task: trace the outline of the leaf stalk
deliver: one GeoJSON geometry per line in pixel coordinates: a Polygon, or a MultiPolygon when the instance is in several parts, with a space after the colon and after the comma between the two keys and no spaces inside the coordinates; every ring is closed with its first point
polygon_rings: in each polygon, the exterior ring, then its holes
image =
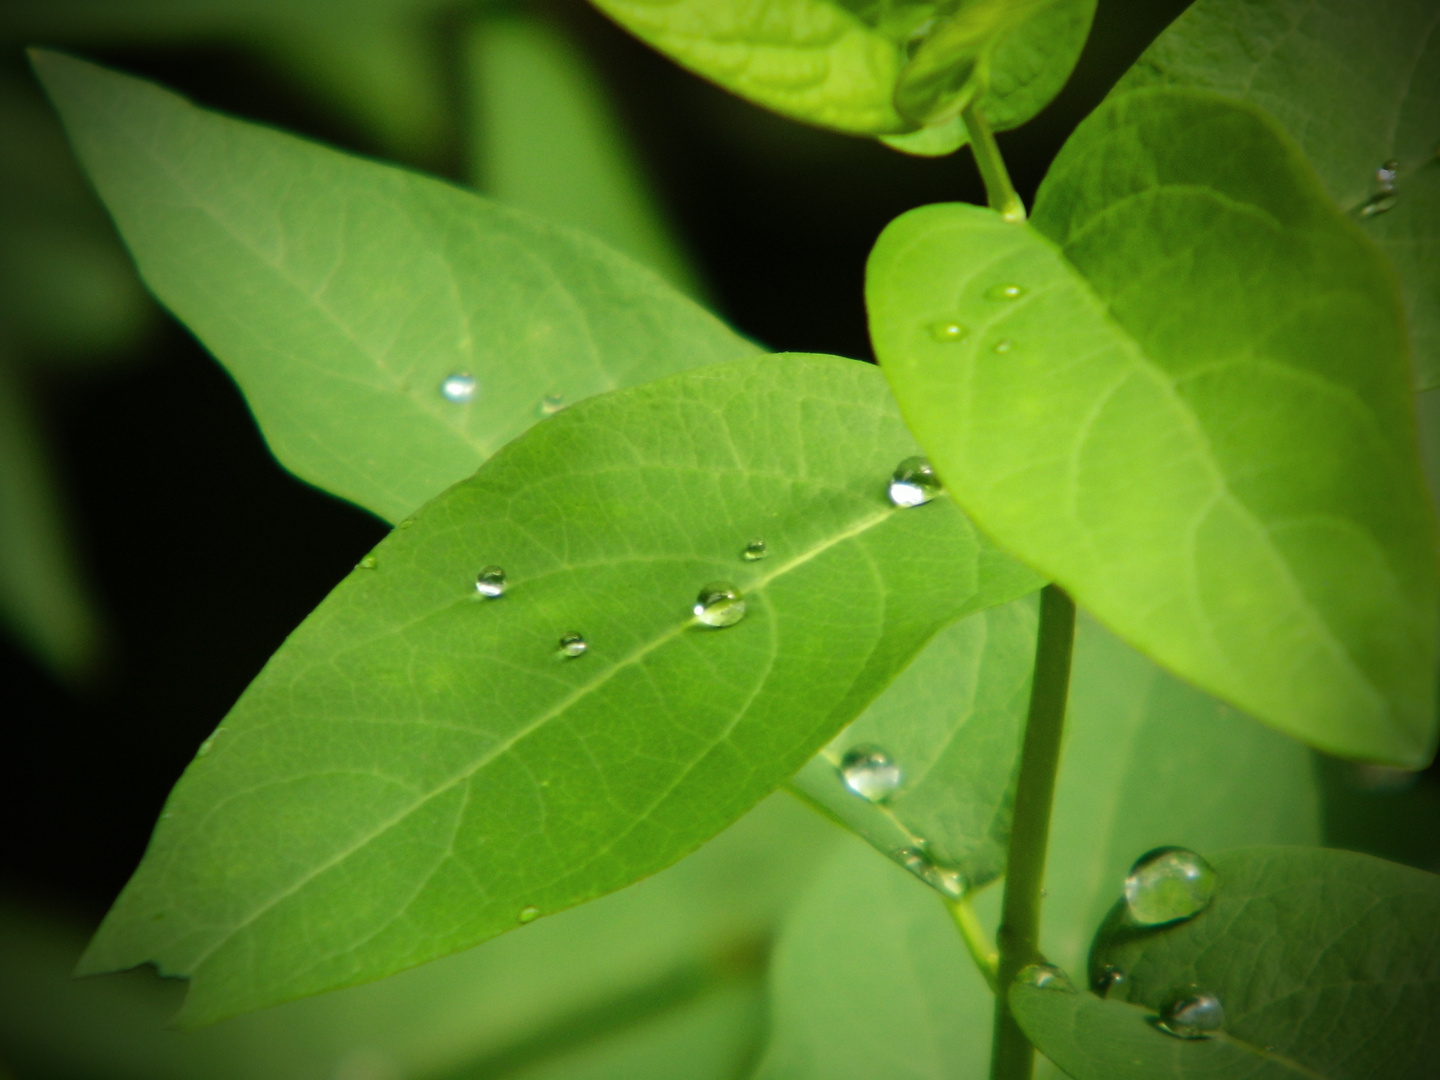
{"type": "Polygon", "coordinates": [[[968,133],[973,154],[986,188],[988,205],[997,211],[1005,221],[1022,224],[1026,219],[1026,211],[1023,202],[1013,187],[993,133],[976,102],[972,100],[960,113],[968,133]]]}
{"type": "Polygon", "coordinates": [[[969,899],[967,895],[958,900],[947,900],[946,904],[974,963],[984,978],[992,993],[997,992],[999,954],[979,920],[969,899]]]}

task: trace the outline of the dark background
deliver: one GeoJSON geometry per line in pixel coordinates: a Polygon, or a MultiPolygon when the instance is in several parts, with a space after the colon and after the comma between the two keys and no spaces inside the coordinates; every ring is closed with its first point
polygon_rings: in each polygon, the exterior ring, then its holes
{"type": "MultiPolygon", "coordinates": [[[[0,643],[0,822],[0,891],[94,922],[135,867],[167,791],[205,738],[284,638],[387,530],[381,522],[290,477],[273,461],[230,378],[181,327],[163,317],[127,362],[101,370],[48,372],[39,381],[43,416],[84,561],[112,634],[106,674],[84,690],[63,688],[8,642],[0,643]]],[[[723,314],[743,332],[777,350],[817,351],[869,358],[862,303],[863,260],[888,220],[917,204],[985,199],[968,150],[939,161],[907,158],[876,143],[807,129],[743,103],[674,66],[577,1],[544,7],[571,31],[609,84],[667,211],[723,314]]],[[[364,153],[383,156],[366,135],[328,113],[278,68],[240,47],[83,48],[85,55],[177,88],[200,103],[364,153]]],[[[1028,202],[1060,143],[1156,34],[1186,5],[1178,0],[1101,0],[1092,38],[1066,91],[1032,123],[999,139],[1017,186],[1028,202]]],[[[432,159],[407,164],[459,179],[459,138],[432,159]]],[[[440,50],[456,38],[446,16],[432,28],[440,50]]],[[[23,57],[13,49],[1,62],[23,71],[23,57]]],[[[456,92],[455,131],[464,122],[456,92]]]]}

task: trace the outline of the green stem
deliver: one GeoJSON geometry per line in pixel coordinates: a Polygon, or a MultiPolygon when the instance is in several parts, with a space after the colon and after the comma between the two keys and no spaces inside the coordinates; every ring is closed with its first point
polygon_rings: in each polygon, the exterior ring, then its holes
{"type": "Polygon", "coordinates": [[[976,104],[972,102],[962,110],[961,116],[968,133],[973,154],[986,188],[989,205],[998,212],[1004,220],[1015,223],[1025,222],[1026,216],[1025,207],[1011,182],[992,131],[976,104]]]}
{"type": "Polygon", "coordinates": [[[1033,1070],[1033,1049],[1009,1010],[1007,990],[1023,967],[1040,961],[1039,936],[1043,878],[1050,818],[1068,691],[1075,621],[1075,604],[1061,588],[1051,584],[1042,591],[1035,666],[1011,829],[1001,923],[998,936],[999,958],[991,1080],[1029,1080],[1033,1070]]]}
{"type": "Polygon", "coordinates": [[[999,955],[980,922],[968,897],[963,897],[957,901],[945,900],[948,908],[974,963],[993,992],[997,992],[997,983],[999,955]]]}

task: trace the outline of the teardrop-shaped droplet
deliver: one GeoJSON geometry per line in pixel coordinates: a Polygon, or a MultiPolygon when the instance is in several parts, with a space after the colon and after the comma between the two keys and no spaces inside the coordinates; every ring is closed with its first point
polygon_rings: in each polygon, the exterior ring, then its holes
{"type": "Polygon", "coordinates": [[[1010,352],[1013,346],[1013,342],[1009,338],[998,341],[993,347],[993,351],[998,354],[1004,354],[1010,352]]]}
{"type": "Polygon", "coordinates": [[[506,575],[504,569],[497,565],[488,565],[481,570],[477,576],[475,586],[478,595],[487,599],[499,598],[504,595],[506,588],[506,575]]]}
{"type": "Polygon", "coordinates": [[[471,374],[464,372],[457,372],[449,375],[440,383],[440,394],[448,401],[459,404],[467,403],[473,399],[478,387],[477,379],[471,374]]]}
{"type": "Polygon", "coordinates": [[[197,749],[196,756],[201,757],[208,755],[213,748],[214,740],[214,736],[203,741],[197,749]]]}
{"type": "Polygon", "coordinates": [[[693,608],[694,615],[699,622],[709,627],[720,628],[730,627],[741,621],[746,612],[746,603],[741,593],[734,585],[724,582],[711,582],[701,589],[693,608]]]}
{"type": "Polygon", "coordinates": [[[1021,984],[1049,990],[1056,990],[1071,993],[1075,992],[1073,984],[1066,973],[1054,965],[1046,963],[1038,963],[1025,966],[1016,976],[1016,981],[1021,984]]]}
{"type": "Polygon", "coordinates": [[[374,569],[377,565],[376,557],[372,554],[366,554],[357,565],[361,569],[374,569]]]}
{"type": "Polygon", "coordinates": [[[569,632],[560,638],[557,649],[558,655],[563,659],[579,657],[585,654],[589,646],[583,635],[578,632],[569,632]]]}
{"type": "Polygon", "coordinates": [[[749,542],[741,552],[741,557],[744,561],[751,562],[758,561],[766,558],[769,554],[766,540],[757,538],[749,542]]]}
{"type": "Polygon", "coordinates": [[[994,285],[985,292],[985,298],[992,300],[1015,300],[1025,295],[1028,290],[1021,285],[1010,283],[994,285]]]}
{"type": "Polygon", "coordinates": [[[904,508],[919,506],[932,501],[941,491],[941,485],[928,459],[920,455],[903,460],[894,471],[888,489],[888,496],[893,505],[904,508]]]}
{"type": "Polygon", "coordinates": [[[924,848],[916,847],[901,850],[897,854],[898,859],[903,867],[948,898],[958,900],[964,896],[968,888],[968,882],[958,870],[938,865],[924,848]]]}
{"type": "Polygon", "coordinates": [[[969,329],[963,324],[956,321],[941,320],[929,325],[929,333],[933,340],[943,343],[957,343],[965,340],[969,335],[969,329]]]}
{"type": "Polygon", "coordinates": [[[551,416],[565,408],[565,399],[563,394],[553,393],[544,396],[539,403],[538,412],[540,416],[551,416]]]}
{"type": "Polygon", "coordinates": [[[1383,191],[1389,191],[1393,190],[1400,166],[1399,162],[1395,160],[1390,160],[1383,163],[1376,172],[1376,182],[1383,191]]]}
{"type": "Polygon", "coordinates": [[[1113,965],[1106,965],[1092,980],[1092,988],[1096,994],[1102,997],[1120,996],[1127,987],[1128,983],[1127,977],[1123,970],[1113,965]]]}
{"type": "Polygon", "coordinates": [[[1169,1033],[1185,1039],[1208,1039],[1225,1025],[1225,1012],[1219,998],[1192,985],[1173,990],[1167,997],[1162,1007],[1159,1026],[1169,1033]]]}
{"type": "Polygon", "coordinates": [[[843,756],[840,768],[843,781],[852,792],[872,802],[881,803],[890,798],[899,788],[902,781],[902,770],[886,751],[876,745],[860,745],[851,749],[843,756]]]}
{"type": "Polygon", "coordinates": [[[518,917],[519,922],[523,924],[532,922],[539,917],[540,913],[539,909],[532,905],[527,905],[520,910],[518,917]]]}
{"type": "Polygon", "coordinates": [[[1379,192],[1373,195],[1357,209],[1356,213],[1362,218],[1368,218],[1378,216],[1385,213],[1394,208],[1398,201],[1398,195],[1393,189],[1379,192]]]}
{"type": "Polygon", "coordinates": [[[1135,862],[1124,884],[1124,893],[1130,916],[1137,924],[1149,926],[1160,925],[1190,918],[1202,911],[1210,902],[1216,890],[1216,872],[1204,858],[1192,851],[1175,847],[1162,847],[1147,853],[1135,862]]]}

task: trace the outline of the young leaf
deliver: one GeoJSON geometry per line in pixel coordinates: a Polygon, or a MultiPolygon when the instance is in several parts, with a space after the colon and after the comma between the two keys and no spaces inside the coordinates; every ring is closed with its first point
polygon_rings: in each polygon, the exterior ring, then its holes
{"type": "Polygon", "coordinates": [[[889,856],[903,860],[908,852],[924,851],[935,865],[958,874],[968,888],[983,886],[1003,874],[1020,744],[1027,712],[1038,614],[1033,596],[970,616],[941,631],[856,721],[844,730],[791,781],[799,792],[889,856]]]}
{"type": "Polygon", "coordinates": [[[871,257],[866,291],[877,354],[910,423],[955,497],[1000,543],[1063,585],[1104,622],[1169,668],[1280,729],[1330,752],[1414,767],[1429,761],[1435,745],[1436,559],[1434,523],[1420,476],[1403,325],[1394,286],[1382,258],[1324,196],[1298,152],[1259,110],[1198,91],[1159,90],[1124,94],[1087,119],[1061,152],[1038,197],[1033,228],[1010,225],[988,210],[954,203],[915,210],[888,226],[871,257]]]}
{"type": "Polygon", "coordinates": [[[1248,101],[1268,111],[1302,147],[1335,204],[1356,215],[1364,231],[1387,254],[1400,274],[1422,388],[1440,386],[1440,267],[1434,254],[1440,244],[1440,18],[1433,0],[1374,0],[1358,5],[1347,0],[1198,0],[1151,46],[1117,87],[1116,94],[1152,85],[1194,86],[1248,101]]]}
{"type": "Polygon", "coordinates": [[[968,613],[1034,591],[1036,576],[993,550],[949,499],[899,510],[884,495],[892,468],[916,449],[873,367],[831,357],[780,356],[737,361],[595,398],[537,426],[389,536],[294,633],[252,684],[174,790],[143,864],[104,923],[82,966],[92,972],[145,963],[194,979],[182,1020],[189,1025],[394,972],[616,889],[667,865],[743,813],[859,713],[940,627],[968,613]],[[709,581],[734,583],[749,609],[738,624],[715,630],[690,614],[709,581]],[[505,568],[504,596],[485,598],[475,574],[489,563],[505,568]],[[767,540],[768,558],[746,562],[741,551],[755,535],[767,540]]]}
{"type": "Polygon", "coordinates": [[[200,109],[154,85],[57,54],[36,52],[34,64],[151,289],[208,346],[236,378],[278,459],[303,479],[396,521],[462,478],[546,411],[596,393],[753,352],[754,348],[649,272],[592,240],[441,183],[200,109]]]}
{"type": "MultiPolygon", "coordinates": [[[[1217,998],[1224,1012],[1223,1043],[1261,1063],[1293,1062],[1289,1075],[1405,1080],[1431,1077],[1440,1049],[1440,1032],[1433,1020],[1440,1011],[1440,877],[1357,853],[1307,848],[1247,848],[1213,856],[1218,889],[1208,907],[1188,921],[1157,928],[1134,927],[1123,920],[1123,901],[1095,941],[1091,970],[1112,966],[1125,974],[1110,995],[1157,1012],[1177,988],[1194,987],[1217,998]]],[[[1102,1069],[1072,1070],[1063,1049],[1066,1039],[1083,1036],[1082,1026],[1061,1025],[1061,1046],[1047,1046],[1054,1024],[1024,1020],[1020,1020],[1039,1047],[1080,1080],[1106,1075],[1102,1069]]],[[[1181,1076],[1201,1072],[1187,1065],[1181,1076]]]]}

